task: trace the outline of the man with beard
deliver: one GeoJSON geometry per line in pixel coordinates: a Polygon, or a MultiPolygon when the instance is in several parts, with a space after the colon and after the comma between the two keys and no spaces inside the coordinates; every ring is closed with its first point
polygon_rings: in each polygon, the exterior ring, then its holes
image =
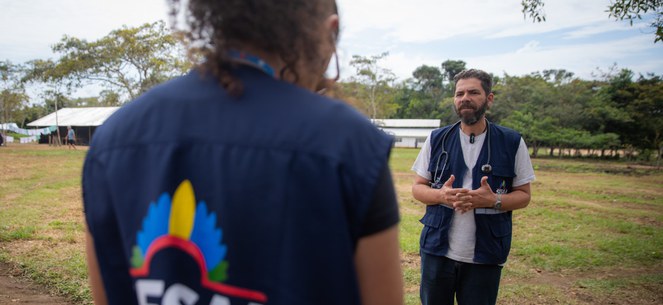
{"type": "Polygon", "coordinates": [[[412,188],[413,197],[427,205],[426,212],[421,221],[424,225],[420,240],[420,249],[422,268],[420,293],[422,305],[454,304],[454,296],[459,305],[474,304],[496,304],[502,268],[506,261],[511,245],[512,211],[526,207],[531,199],[530,183],[535,178],[527,148],[518,132],[489,122],[485,117],[485,112],[493,105],[492,77],[482,70],[470,69],[455,75],[454,107],[460,119],[457,123],[434,130],[423,146],[412,168],[417,175],[412,188]]]}

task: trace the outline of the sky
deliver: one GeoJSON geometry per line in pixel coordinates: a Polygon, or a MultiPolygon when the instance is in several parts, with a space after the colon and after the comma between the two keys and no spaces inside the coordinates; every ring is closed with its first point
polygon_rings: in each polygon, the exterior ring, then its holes
{"type": "MultiPolygon", "coordinates": [[[[654,73],[663,76],[663,41],[655,44],[653,31],[646,22],[634,23],[632,27],[628,21],[617,21],[609,18],[606,10],[611,0],[545,0],[546,23],[535,23],[523,17],[519,0],[337,0],[340,12],[341,33],[338,51],[341,64],[341,77],[345,80],[355,73],[349,62],[353,55],[370,56],[389,51],[388,56],[379,62],[379,66],[392,70],[400,81],[409,78],[419,65],[439,66],[447,59],[465,61],[468,68],[478,68],[500,76],[506,74],[519,76],[547,69],[565,69],[584,79],[593,79],[597,73],[607,71],[615,64],[619,69],[627,68],[638,74],[654,73]]],[[[168,8],[165,0],[0,0],[0,59],[20,63],[35,59],[57,59],[57,54],[51,53],[51,47],[65,35],[90,40],[96,40],[125,25],[131,27],[158,20],[168,20],[168,8]]]]}

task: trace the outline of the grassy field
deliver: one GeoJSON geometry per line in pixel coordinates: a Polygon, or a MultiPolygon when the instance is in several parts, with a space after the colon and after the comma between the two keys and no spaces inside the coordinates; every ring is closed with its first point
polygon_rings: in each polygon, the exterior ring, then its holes
{"type": "MultiPolygon", "coordinates": [[[[537,177],[532,187],[533,197],[529,207],[514,213],[514,241],[509,261],[504,269],[498,304],[663,304],[663,171],[623,163],[549,159],[535,159],[534,163],[537,177]]],[[[0,261],[11,263],[23,275],[70,299],[73,304],[89,303],[84,253],[82,208],[80,186],[80,176],[85,150],[70,151],[65,147],[55,148],[42,145],[12,145],[0,148],[0,261]]],[[[410,188],[414,176],[409,169],[419,150],[397,148],[392,154],[391,164],[401,207],[401,245],[407,304],[418,304],[419,263],[418,244],[421,225],[418,221],[425,208],[411,197],[410,188]]]]}

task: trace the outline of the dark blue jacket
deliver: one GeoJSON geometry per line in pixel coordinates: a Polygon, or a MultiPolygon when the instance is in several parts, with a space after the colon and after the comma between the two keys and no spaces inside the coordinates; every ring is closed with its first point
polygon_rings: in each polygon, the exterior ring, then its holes
{"type": "MultiPolygon", "coordinates": [[[[489,184],[494,192],[502,191],[507,193],[511,192],[513,179],[515,175],[515,156],[519,146],[521,137],[516,131],[490,123],[490,137],[485,140],[472,174],[472,190],[480,187],[481,178],[487,175],[489,184]],[[493,171],[489,174],[484,174],[480,167],[488,162],[488,144],[491,148],[490,164],[493,171]]],[[[490,209],[475,209],[476,239],[474,258],[475,262],[485,264],[500,264],[505,263],[510,250],[512,226],[512,213],[490,209]]],[[[455,177],[453,188],[461,188],[463,184],[463,178],[467,169],[462,154],[459,136],[460,128],[455,125],[451,125],[433,131],[431,135],[431,152],[429,170],[432,178],[440,175],[442,184],[448,180],[452,173],[455,177]],[[437,160],[443,151],[443,145],[450,156],[444,173],[440,173],[443,166],[444,156],[438,164],[437,160]],[[442,143],[444,133],[449,131],[446,141],[442,143]]],[[[429,254],[445,256],[449,249],[449,242],[448,235],[455,210],[442,205],[428,205],[424,216],[420,221],[424,226],[420,240],[421,251],[429,254]]]]}
{"type": "Polygon", "coordinates": [[[161,85],[120,109],[95,132],[85,163],[83,177],[84,206],[88,225],[94,239],[102,276],[110,304],[137,304],[138,298],[154,303],[179,301],[167,298],[187,296],[197,304],[259,304],[290,305],[329,304],[360,304],[353,257],[380,175],[386,167],[392,139],[376,128],[363,116],[344,103],[315,94],[292,84],[274,79],[257,70],[242,68],[236,72],[244,87],[244,94],[237,99],[230,97],[213,77],[203,78],[196,72],[161,85]]]}

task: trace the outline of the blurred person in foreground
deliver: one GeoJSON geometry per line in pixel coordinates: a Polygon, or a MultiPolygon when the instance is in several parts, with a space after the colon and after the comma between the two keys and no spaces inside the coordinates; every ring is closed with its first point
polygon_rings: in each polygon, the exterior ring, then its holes
{"type": "Polygon", "coordinates": [[[487,305],[496,303],[502,270],[510,250],[512,231],[512,211],[524,208],[529,204],[531,196],[530,184],[535,177],[526,145],[520,134],[513,130],[493,123],[486,119],[485,113],[493,105],[492,76],[482,70],[470,69],[461,72],[455,76],[454,107],[460,119],[457,123],[434,130],[424,144],[412,168],[416,175],[412,189],[413,197],[427,205],[425,214],[421,221],[424,226],[420,237],[421,271],[420,297],[423,305],[454,305],[454,297],[459,305],[487,305]]]}
{"type": "Polygon", "coordinates": [[[174,21],[184,13],[188,28],[188,46],[196,46],[205,59],[187,75],[158,86],[118,110],[96,131],[86,158],[83,173],[83,199],[88,232],[87,253],[93,297],[97,304],[228,304],[337,305],[358,304],[375,305],[404,304],[397,234],[398,209],[388,163],[392,140],[346,104],[315,93],[332,82],[323,77],[335,49],[340,24],[334,0],[297,0],[279,1],[235,0],[219,1],[189,0],[184,10],[180,1],[170,0],[174,21]]]}

